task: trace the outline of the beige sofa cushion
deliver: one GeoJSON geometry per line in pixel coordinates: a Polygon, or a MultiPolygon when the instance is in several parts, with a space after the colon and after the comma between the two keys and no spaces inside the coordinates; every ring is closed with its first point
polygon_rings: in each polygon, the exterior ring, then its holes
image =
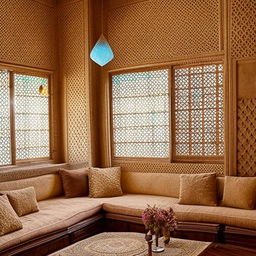
{"type": "Polygon", "coordinates": [[[92,197],[96,198],[103,197],[111,197],[120,196],[122,195],[121,180],[121,168],[119,167],[114,167],[110,168],[90,168],[88,176],[89,176],[89,196],[92,197]]]}
{"type": "Polygon", "coordinates": [[[254,209],[256,200],[256,177],[236,177],[226,176],[225,179],[223,200],[221,204],[222,206],[226,206],[239,208],[248,209],[254,209]]]}
{"type": "Polygon", "coordinates": [[[14,210],[11,205],[6,195],[0,195],[0,236],[18,230],[22,228],[22,224],[14,210]]]}
{"type": "Polygon", "coordinates": [[[139,194],[160,195],[162,196],[179,197],[180,176],[179,174],[163,173],[150,173],[128,172],[122,172],[122,186],[124,193],[139,194]]]}
{"type": "Polygon", "coordinates": [[[20,217],[20,219],[23,225],[23,229],[0,237],[0,252],[4,249],[29,240],[39,236],[46,235],[51,232],[66,228],[74,224],[90,217],[96,214],[100,211],[102,207],[100,203],[89,198],[82,197],[66,199],[68,198],[54,198],[42,201],[39,202],[39,207],[41,211],[20,217]]]}
{"type": "Polygon", "coordinates": [[[93,200],[98,200],[103,203],[103,209],[108,212],[113,213],[127,215],[132,216],[141,217],[143,210],[146,208],[147,204],[156,205],[162,208],[166,208],[172,207],[177,217],[178,221],[183,221],[200,222],[221,224],[225,224],[231,226],[253,229],[256,229],[256,210],[248,210],[224,207],[220,207],[195,205],[182,205],[178,204],[178,199],[169,197],[158,196],[144,195],[126,194],[121,197],[95,199],[93,200]]]}
{"type": "MultiPolygon", "coordinates": [[[[122,171],[121,177],[121,181],[123,192],[127,194],[143,194],[154,195],[167,196],[179,198],[180,180],[180,174],[168,173],[146,173],[136,172],[122,171]]],[[[217,177],[217,188],[218,200],[222,200],[223,195],[224,183],[224,177],[217,177]]]]}
{"type": "Polygon", "coordinates": [[[70,170],[60,169],[60,174],[62,181],[64,193],[67,198],[77,197],[82,196],[88,196],[89,192],[88,175],[88,168],[80,168],[82,169],[70,170]]]}
{"type": "Polygon", "coordinates": [[[11,191],[7,192],[7,195],[10,202],[13,208],[19,217],[30,213],[39,211],[38,204],[36,198],[36,196],[34,187],[29,187],[23,189],[11,191]]]}
{"type": "Polygon", "coordinates": [[[35,189],[37,201],[39,201],[54,197],[59,196],[62,194],[62,187],[61,180],[59,174],[49,174],[47,175],[46,175],[30,178],[12,181],[5,182],[1,182],[0,185],[0,191],[8,191],[21,189],[29,187],[34,187],[35,189]]]}
{"type": "Polygon", "coordinates": [[[217,205],[217,193],[216,174],[214,173],[206,173],[204,174],[181,174],[180,177],[180,193],[179,204],[204,205],[208,205],[215,206],[217,205]]]}

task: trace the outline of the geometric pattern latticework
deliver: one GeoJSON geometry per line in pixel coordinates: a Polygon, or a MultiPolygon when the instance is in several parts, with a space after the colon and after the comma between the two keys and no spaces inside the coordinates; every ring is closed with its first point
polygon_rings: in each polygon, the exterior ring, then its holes
{"type": "Polygon", "coordinates": [[[112,76],[112,98],[113,120],[113,132],[114,154],[115,157],[128,157],[169,158],[169,103],[168,70],[158,70],[154,71],[131,73],[116,75],[112,76]]]}
{"type": "MultiPolygon", "coordinates": [[[[4,62],[26,65],[27,66],[43,68],[52,70],[56,68],[56,58],[57,54],[56,47],[56,9],[48,5],[36,1],[26,0],[1,0],[0,35],[1,33],[0,54],[0,60],[4,62]]],[[[49,0],[45,0],[46,3],[54,2],[49,0]]]]}
{"type": "Polygon", "coordinates": [[[248,57],[252,57],[256,56],[256,0],[232,0],[231,3],[231,52],[233,57],[235,58],[248,57]]]}
{"type": "Polygon", "coordinates": [[[162,62],[182,56],[197,55],[212,52],[217,52],[221,50],[221,41],[223,36],[221,33],[221,21],[220,0],[203,1],[201,0],[173,0],[127,1],[123,1],[117,6],[120,0],[107,1],[108,5],[106,16],[108,39],[116,58],[108,64],[108,69],[120,68],[130,66],[134,66],[142,64],[147,64],[155,62],[162,62]]]}
{"type": "Polygon", "coordinates": [[[120,166],[122,171],[138,172],[149,173],[174,173],[181,174],[179,173],[190,174],[195,174],[209,172],[216,172],[217,174],[218,175],[223,176],[224,174],[224,165],[222,164],[207,164],[199,163],[201,164],[195,163],[168,163],[164,162],[136,161],[119,161],[115,160],[113,164],[113,166],[120,166]]]}
{"type": "Polygon", "coordinates": [[[7,165],[11,164],[11,149],[10,130],[10,113],[9,98],[10,94],[9,89],[9,76],[8,72],[4,70],[0,70],[0,147],[1,151],[0,158],[0,165],[7,165]]]}
{"type": "Polygon", "coordinates": [[[16,74],[14,76],[15,100],[15,123],[16,145],[16,159],[19,160],[30,159],[45,158],[50,156],[49,147],[50,144],[49,139],[49,95],[39,95],[39,88],[42,84],[48,90],[48,79],[40,77],[16,74]]]}
{"type": "Polygon", "coordinates": [[[246,98],[238,100],[238,110],[237,133],[237,171],[239,176],[256,176],[256,113],[256,98],[252,98],[244,99],[246,98]]]}
{"type": "Polygon", "coordinates": [[[190,67],[175,67],[174,71],[175,89],[175,102],[174,106],[175,110],[175,130],[175,155],[178,159],[179,156],[196,157],[222,157],[224,154],[224,115],[223,102],[224,98],[223,85],[223,64],[207,64],[203,65],[190,67]]]}
{"type": "Polygon", "coordinates": [[[67,157],[66,161],[70,163],[89,162],[90,158],[89,124],[89,76],[88,72],[89,68],[88,43],[88,13],[86,1],[72,1],[68,4],[64,4],[59,0],[58,17],[59,31],[59,37],[60,59],[61,64],[60,71],[63,78],[63,87],[65,87],[66,113],[67,118],[66,122],[67,126],[66,134],[67,144],[67,157]]]}

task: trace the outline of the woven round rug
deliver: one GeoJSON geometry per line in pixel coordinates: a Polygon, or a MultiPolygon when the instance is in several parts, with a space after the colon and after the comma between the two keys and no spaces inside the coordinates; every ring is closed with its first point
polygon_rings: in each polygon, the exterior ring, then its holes
{"type": "MultiPolygon", "coordinates": [[[[105,232],[86,239],[79,242],[61,250],[55,253],[51,254],[51,256],[146,256],[147,254],[148,246],[145,240],[145,235],[140,233],[118,232],[105,232]]],[[[176,238],[171,238],[171,243],[165,247],[165,251],[161,253],[153,253],[154,256],[197,256],[203,252],[211,243],[198,241],[178,239],[176,238]]],[[[159,242],[161,246],[164,246],[162,239],[161,238],[159,242]]]]}
{"type": "Polygon", "coordinates": [[[142,234],[116,233],[104,233],[104,235],[102,236],[94,237],[97,239],[93,239],[85,244],[84,245],[84,252],[85,252],[91,255],[95,255],[99,256],[106,255],[121,255],[128,256],[133,255],[140,254],[147,251],[147,244],[145,243],[145,239],[140,235],[142,234]]]}

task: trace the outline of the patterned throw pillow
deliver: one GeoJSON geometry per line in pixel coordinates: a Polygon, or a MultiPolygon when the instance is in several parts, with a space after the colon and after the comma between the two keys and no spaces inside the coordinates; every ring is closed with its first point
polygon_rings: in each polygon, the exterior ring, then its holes
{"type": "Polygon", "coordinates": [[[22,224],[20,220],[12,207],[6,195],[0,195],[0,236],[17,230],[22,229],[22,224]]]}
{"type": "Polygon", "coordinates": [[[29,187],[27,188],[16,190],[6,192],[6,193],[11,204],[18,216],[22,216],[27,214],[39,211],[38,204],[36,199],[36,195],[34,187],[29,187]]]}
{"type": "Polygon", "coordinates": [[[121,184],[121,168],[119,167],[115,167],[111,168],[90,168],[89,173],[89,196],[92,197],[96,198],[105,197],[111,197],[120,196],[124,193],[122,193],[121,184]]]}

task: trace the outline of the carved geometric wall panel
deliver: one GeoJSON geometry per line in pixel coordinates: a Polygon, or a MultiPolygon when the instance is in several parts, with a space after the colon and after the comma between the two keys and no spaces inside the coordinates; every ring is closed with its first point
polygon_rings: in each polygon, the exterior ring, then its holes
{"type": "Polygon", "coordinates": [[[232,0],[231,3],[231,52],[233,57],[251,57],[256,56],[256,0],[232,0]]]}
{"type": "Polygon", "coordinates": [[[65,88],[66,121],[67,129],[66,133],[67,147],[67,157],[66,161],[71,163],[82,162],[89,162],[89,85],[88,81],[89,77],[88,70],[88,50],[87,46],[88,38],[87,22],[88,12],[85,2],[82,0],[59,6],[59,28],[60,56],[62,83],[63,89],[65,88]]]}
{"type": "Polygon", "coordinates": [[[124,171],[138,172],[153,173],[184,173],[193,174],[209,172],[215,172],[220,176],[224,175],[224,165],[222,164],[203,164],[181,163],[170,163],[158,162],[132,161],[115,161],[113,166],[121,166],[123,172],[124,171]]]}
{"type": "Polygon", "coordinates": [[[56,9],[48,5],[40,3],[36,1],[28,0],[1,0],[1,8],[0,25],[0,61],[47,69],[55,69],[56,67],[56,9]]]}
{"type": "Polygon", "coordinates": [[[206,1],[196,0],[192,1],[186,0],[152,0],[148,1],[124,1],[123,5],[116,7],[116,1],[108,1],[108,12],[104,14],[107,18],[107,25],[106,25],[109,42],[115,54],[115,59],[108,65],[108,69],[158,62],[168,61],[174,58],[183,56],[203,54],[204,53],[217,52],[220,50],[221,32],[220,34],[221,21],[220,4],[219,0],[206,1]]]}
{"type": "Polygon", "coordinates": [[[31,0],[34,1],[39,2],[39,3],[47,5],[53,7],[56,5],[57,0],[31,0]]]}
{"type": "Polygon", "coordinates": [[[238,116],[237,139],[237,160],[238,176],[256,176],[256,113],[256,98],[252,99],[247,99],[245,98],[238,101],[238,116]]]}

